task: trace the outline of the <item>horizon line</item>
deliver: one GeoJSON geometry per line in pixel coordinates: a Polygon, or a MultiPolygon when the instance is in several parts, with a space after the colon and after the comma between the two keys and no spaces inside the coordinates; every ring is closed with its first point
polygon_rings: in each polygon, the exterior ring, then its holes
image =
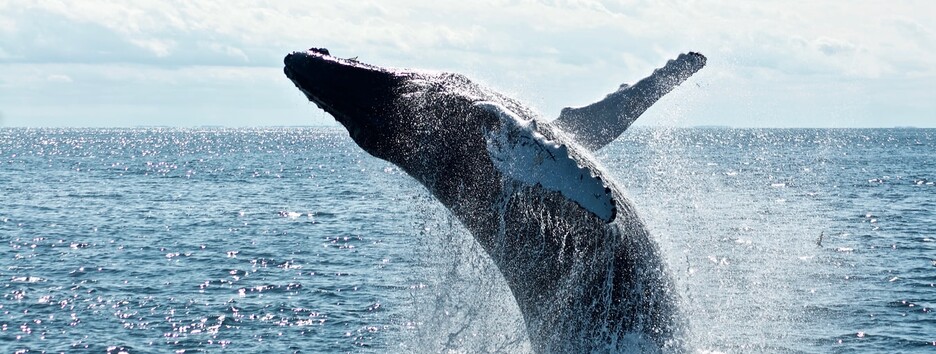
{"type": "MultiPolygon", "coordinates": [[[[244,125],[238,126],[216,125],[194,125],[190,126],[176,125],[144,125],[122,126],[0,126],[0,129],[252,129],[275,128],[330,128],[339,129],[344,128],[340,125],[336,124],[327,124],[321,125],[312,124],[308,125],[244,125]]],[[[790,127],[768,126],[761,127],[753,126],[741,126],[701,124],[703,125],[635,125],[628,129],[740,129],[745,130],[752,129],[827,129],[831,130],[844,129],[936,129],[936,126],[932,127],[923,127],[906,125],[884,126],[832,127],[790,127]]]]}

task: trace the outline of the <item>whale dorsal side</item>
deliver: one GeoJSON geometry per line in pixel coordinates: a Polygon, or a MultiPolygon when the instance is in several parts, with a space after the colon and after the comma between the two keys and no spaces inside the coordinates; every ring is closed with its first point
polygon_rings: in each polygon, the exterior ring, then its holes
{"type": "Polygon", "coordinates": [[[621,134],[642,114],[659,99],[703,67],[706,62],[706,57],[698,53],[690,52],[667,62],[663,68],[656,69],[650,76],[641,80],[632,86],[623,83],[617,90],[599,101],[583,107],[575,108],[565,107],[553,123],[574,138],[579,144],[593,151],[597,150],[608,144],[621,134]]]}
{"type": "Polygon", "coordinates": [[[547,190],[558,192],[606,222],[612,222],[617,212],[613,194],[600,177],[595,176],[589,167],[580,165],[570,154],[567,146],[552,140],[539,133],[536,120],[525,120],[500,104],[489,102],[474,103],[474,114],[487,114],[495,121],[499,121],[498,128],[485,132],[486,147],[492,163],[501,174],[502,182],[533,186],[538,185],[547,190]]]}

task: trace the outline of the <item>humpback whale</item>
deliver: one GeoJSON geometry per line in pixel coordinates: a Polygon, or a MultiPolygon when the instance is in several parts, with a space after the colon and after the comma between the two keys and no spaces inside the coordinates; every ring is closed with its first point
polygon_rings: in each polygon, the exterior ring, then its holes
{"type": "Polygon", "coordinates": [[[394,164],[425,186],[470,232],[502,274],[521,311],[533,350],[539,353],[571,353],[632,351],[665,352],[682,350],[683,344],[672,281],[656,244],[633,207],[610,176],[600,168],[589,152],[610,143],[653,103],[705,65],[705,57],[696,53],[683,54],[631,87],[625,85],[594,104],[578,108],[565,108],[555,121],[546,121],[518,101],[474,82],[460,74],[386,68],[334,56],[324,47],[289,53],[284,60],[284,73],[306,97],[345,126],[354,142],[371,155],[394,164]]]}

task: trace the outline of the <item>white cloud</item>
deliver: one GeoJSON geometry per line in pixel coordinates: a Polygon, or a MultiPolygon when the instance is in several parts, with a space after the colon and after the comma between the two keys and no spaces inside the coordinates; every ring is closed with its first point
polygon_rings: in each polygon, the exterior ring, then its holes
{"type": "MultiPolygon", "coordinates": [[[[720,94],[753,101],[776,100],[781,108],[815,103],[793,95],[769,96],[787,91],[823,97],[832,95],[830,85],[873,86],[885,80],[902,80],[923,90],[936,78],[936,39],[929,14],[936,13],[936,3],[925,1],[884,2],[880,1],[836,2],[793,1],[783,2],[725,2],[713,0],[683,1],[514,0],[448,1],[427,2],[416,0],[336,2],[280,1],[167,1],[55,0],[41,1],[13,0],[0,2],[0,63],[38,63],[76,65],[77,71],[42,72],[30,77],[5,74],[4,82],[26,82],[62,72],[79,84],[92,71],[112,83],[145,81],[169,87],[192,82],[178,75],[191,75],[205,83],[220,79],[247,85],[258,76],[248,66],[258,67],[271,80],[284,80],[279,72],[282,56],[289,51],[314,46],[328,47],[333,53],[383,65],[462,71],[534,103],[549,117],[563,106],[587,103],[604,95],[622,82],[637,80],[680,52],[695,50],[710,56],[709,66],[693,80],[720,94]],[[99,64],[103,70],[89,70],[99,64]]],[[[698,101],[743,115],[737,108],[713,99],[698,101]]]]}
{"type": "Polygon", "coordinates": [[[929,27],[912,19],[906,18],[895,18],[888,22],[888,24],[892,24],[901,35],[914,42],[921,43],[926,43],[930,44],[936,41],[936,31],[929,27]]]}
{"type": "Polygon", "coordinates": [[[53,74],[46,77],[46,81],[54,83],[70,83],[74,81],[67,75],[57,74],[53,74]]]}
{"type": "Polygon", "coordinates": [[[172,49],[176,46],[176,42],[172,40],[148,39],[130,39],[129,42],[136,46],[146,50],[161,58],[169,56],[172,49]]]}
{"type": "Polygon", "coordinates": [[[848,41],[822,36],[814,40],[812,43],[815,48],[826,55],[832,56],[840,54],[854,52],[857,47],[856,45],[848,41]]]}
{"type": "Polygon", "coordinates": [[[14,19],[0,13],[0,33],[11,33],[16,31],[17,29],[16,23],[14,19]]]}
{"type": "Polygon", "coordinates": [[[230,57],[235,58],[245,63],[250,61],[247,55],[244,51],[239,48],[221,43],[214,42],[210,43],[204,43],[200,44],[212,51],[223,54],[230,57]]]}

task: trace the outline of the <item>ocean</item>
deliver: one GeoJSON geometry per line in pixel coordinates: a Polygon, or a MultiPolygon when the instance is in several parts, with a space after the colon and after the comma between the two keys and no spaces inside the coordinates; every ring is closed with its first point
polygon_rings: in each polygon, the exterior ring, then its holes
{"type": "MultiPolygon", "coordinates": [[[[282,352],[324,353],[529,352],[522,319],[502,278],[470,236],[422,186],[390,164],[365,154],[338,128],[38,129],[0,128],[0,352],[282,352]]],[[[936,129],[758,129],[637,127],[595,155],[629,195],[662,250],[676,284],[690,347],[701,353],[903,353],[936,352],[936,129]]]]}

